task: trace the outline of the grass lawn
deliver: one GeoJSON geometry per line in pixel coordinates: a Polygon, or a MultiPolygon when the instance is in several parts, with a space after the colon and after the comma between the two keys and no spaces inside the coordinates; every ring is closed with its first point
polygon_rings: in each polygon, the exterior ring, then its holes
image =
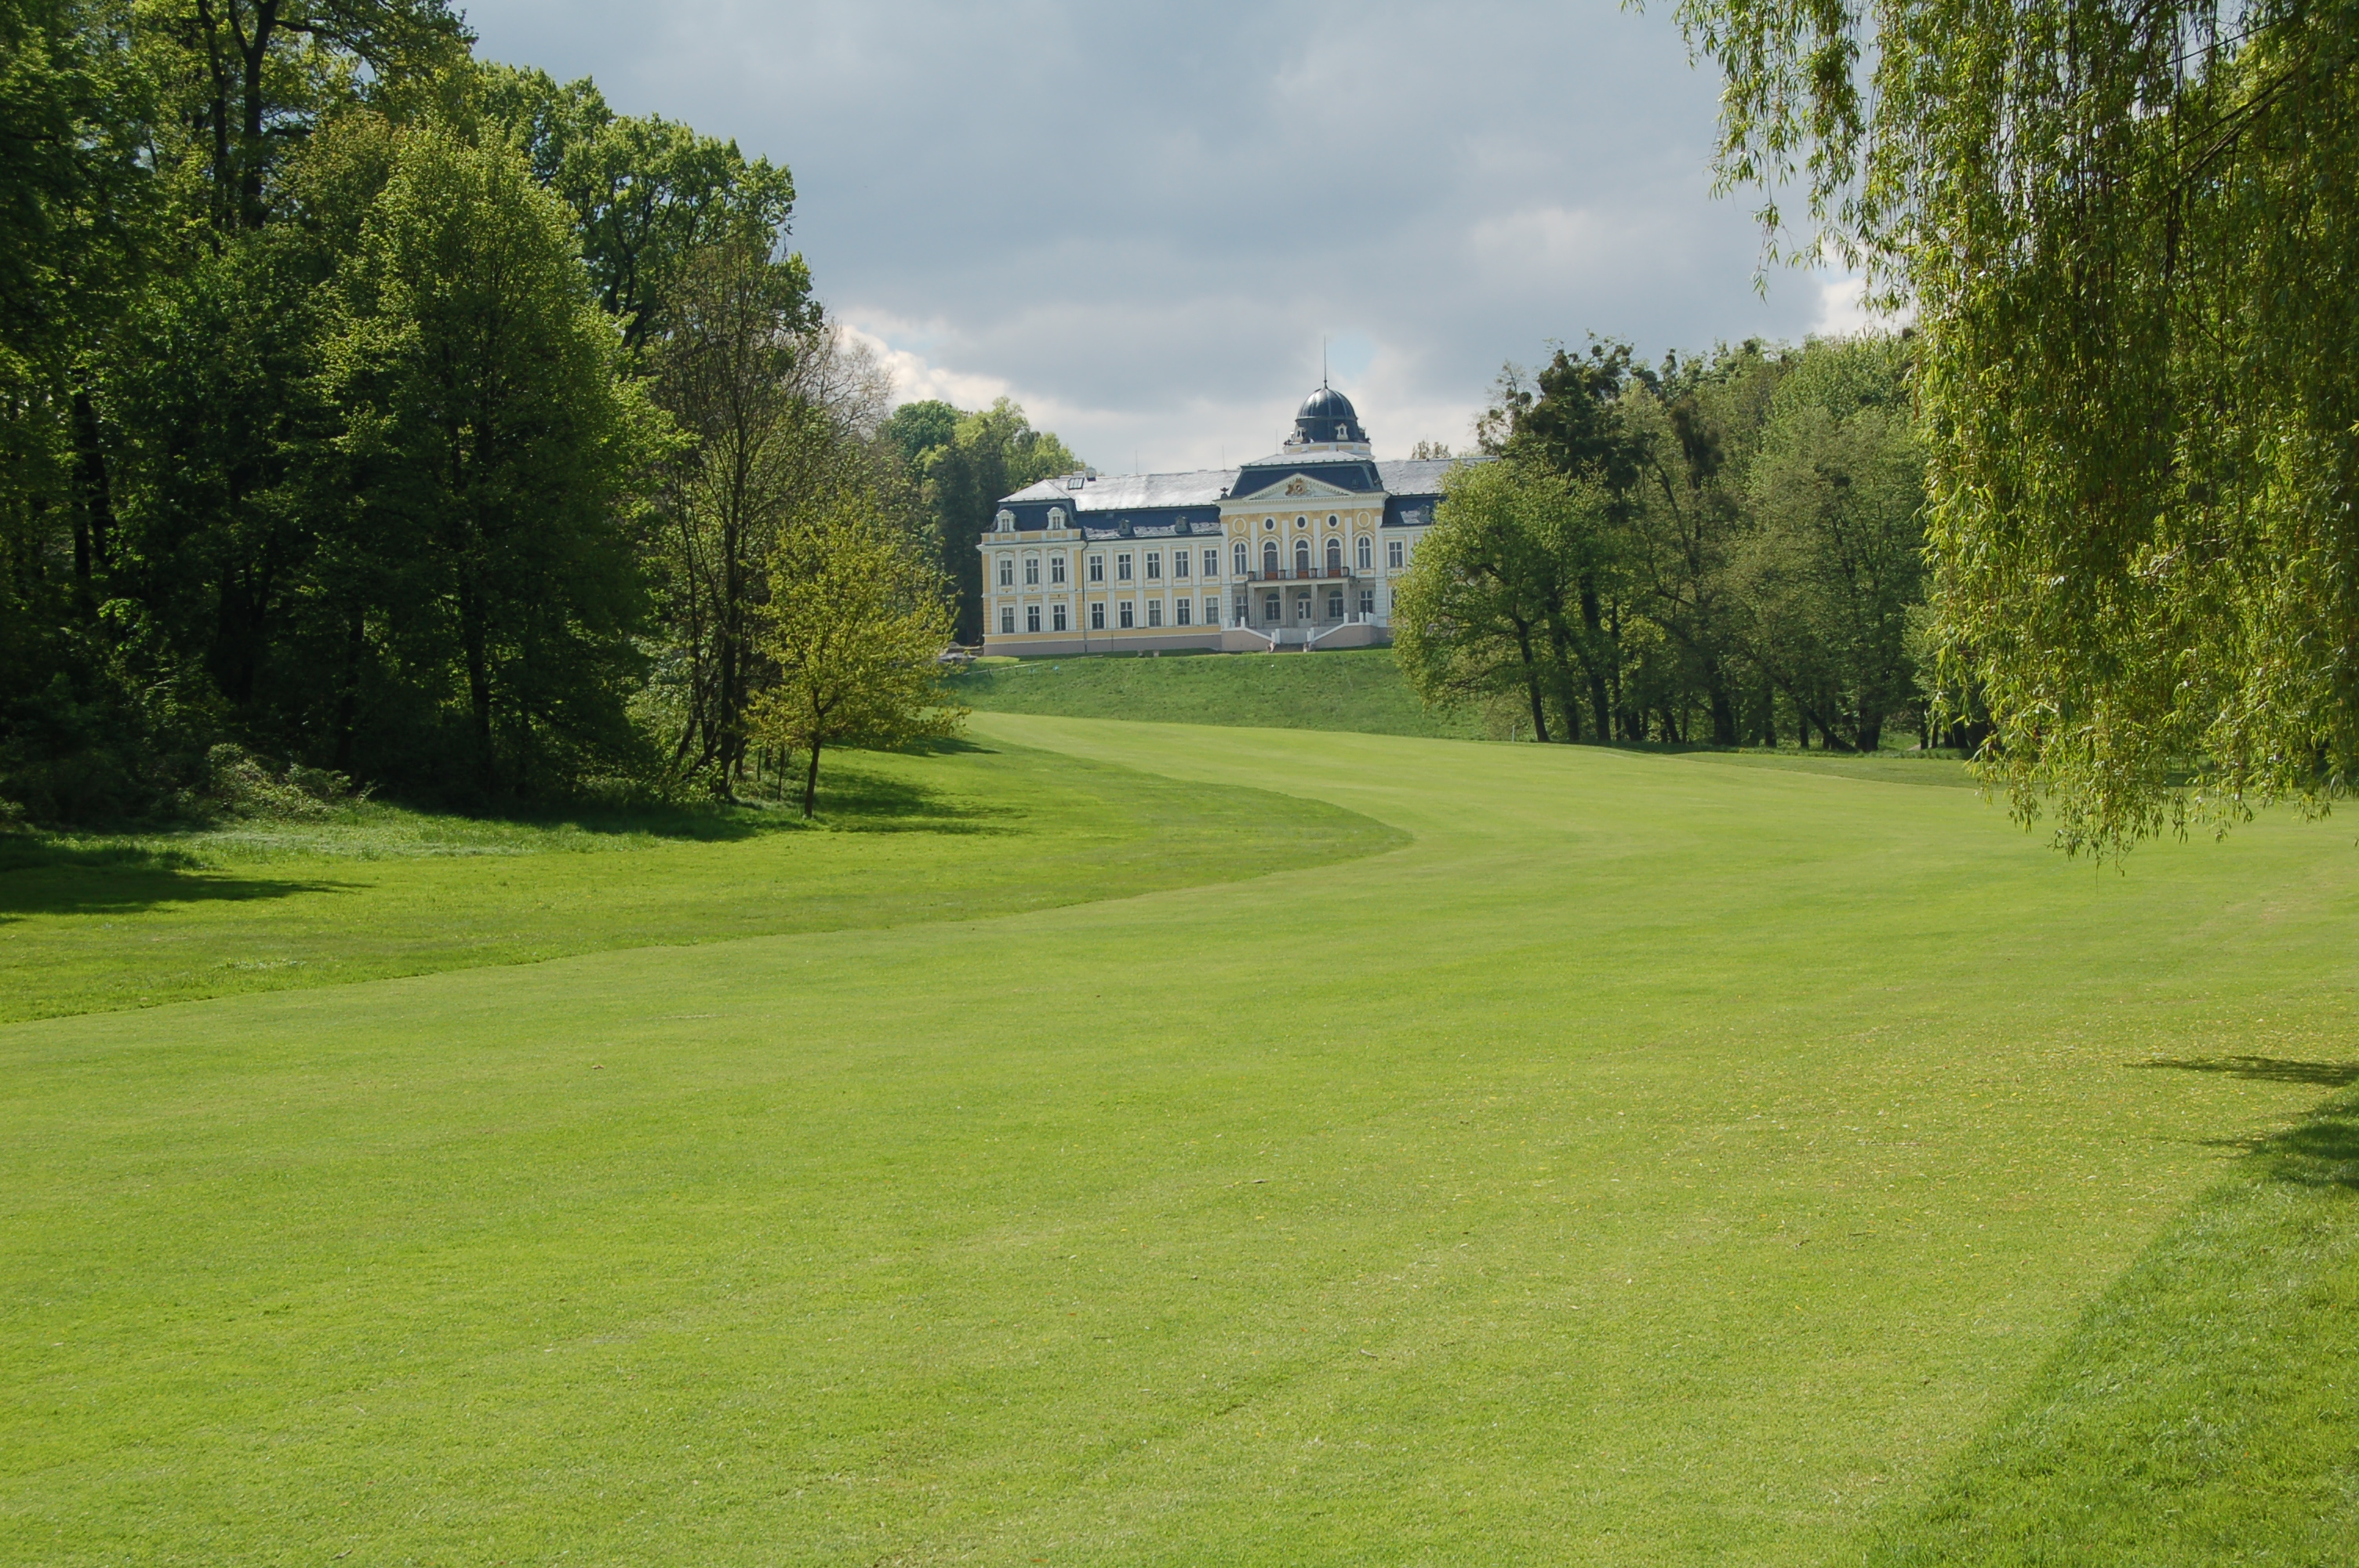
{"type": "Polygon", "coordinates": [[[468,820],[367,805],[325,821],[128,838],[0,834],[0,1022],[523,961],[617,948],[981,916],[1252,876],[1277,865],[1315,865],[1390,846],[1400,834],[1329,806],[1256,791],[1206,794],[1150,774],[1019,749],[977,749],[925,755],[844,753],[824,769],[820,830],[788,809],[643,810],[514,822],[468,820]]]}
{"type": "Polygon", "coordinates": [[[1408,687],[1389,648],[1282,654],[1201,654],[1161,657],[1107,656],[982,664],[960,672],[951,683],[962,701],[979,710],[1197,724],[1335,730],[1409,736],[1481,739],[1484,730],[1480,714],[1429,714],[1408,687]]]}
{"type": "Polygon", "coordinates": [[[1397,847],[1319,865],[1241,844],[1228,881],[1061,907],[662,946],[17,1023],[0,1032],[0,1555],[25,1562],[1170,1563],[2320,1563],[2352,1561],[2353,1133],[2325,1098],[2352,1076],[2359,860],[2341,828],[2267,820],[2229,840],[2142,851],[2125,876],[2056,858],[1969,791],[1693,756],[988,715],[975,728],[996,755],[1160,776],[1177,802],[1279,814],[1273,790],[1387,825],[1397,847]]]}

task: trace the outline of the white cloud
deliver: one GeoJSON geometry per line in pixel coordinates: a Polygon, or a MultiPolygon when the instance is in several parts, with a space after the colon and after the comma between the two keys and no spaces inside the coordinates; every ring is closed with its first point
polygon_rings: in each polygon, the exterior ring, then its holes
{"type": "Polygon", "coordinates": [[[1777,278],[1767,302],[1752,289],[1759,241],[1746,203],[1707,194],[1717,81],[1690,68],[1678,30],[1664,15],[1535,0],[1200,0],[1187,7],[1113,6],[1060,0],[983,9],[940,0],[680,0],[654,11],[619,0],[468,0],[485,55],[596,78],[620,111],[665,114],[789,165],[799,190],[794,241],[811,261],[820,294],[879,349],[905,397],[940,396],[969,408],[1006,394],[1103,467],[1183,466],[1259,454],[1317,379],[1321,339],[1366,343],[1337,373],[1386,456],[1424,437],[1461,444],[1499,364],[1593,332],[1631,340],[1647,355],[1751,336],[1798,337],[1825,308],[1809,277],[1777,278]]]}
{"type": "Polygon", "coordinates": [[[1819,285],[1819,315],[1809,330],[1813,336],[1853,336],[1876,326],[1878,320],[1864,303],[1865,279],[1856,276],[1824,279],[1819,285]]]}

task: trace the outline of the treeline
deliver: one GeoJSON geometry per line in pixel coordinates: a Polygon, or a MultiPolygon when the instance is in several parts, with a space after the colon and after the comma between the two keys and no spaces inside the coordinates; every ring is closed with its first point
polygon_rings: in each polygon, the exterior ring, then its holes
{"type": "Polygon", "coordinates": [[[1919,659],[1925,594],[1925,460],[1910,419],[1911,344],[1901,338],[1866,338],[1783,348],[1755,342],[1647,367],[1621,342],[1593,342],[1584,353],[1560,350],[1535,375],[1509,369],[1477,433],[1496,461],[1454,470],[1437,522],[1395,599],[1397,650],[1412,683],[1430,704],[1490,706],[1540,741],[1645,741],[1875,750],[1896,721],[1914,728],[1921,742],[1969,743],[1971,733],[1935,734],[1919,659]]]}
{"type": "Polygon", "coordinates": [[[223,748],[435,799],[478,802],[562,795],[607,779],[727,792],[788,749],[811,771],[821,745],[924,723],[929,694],[901,665],[951,634],[947,515],[964,517],[946,441],[913,449],[879,368],[834,329],[787,240],[795,195],[788,171],[665,118],[616,115],[591,85],[474,60],[464,23],[442,0],[212,0],[201,5],[0,0],[0,801],[52,819],[149,813],[201,795],[223,748]],[[823,626],[792,575],[841,554],[870,570],[823,626]],[[844,689],[841,671],[886,654],[890,670],[844,689]]]}

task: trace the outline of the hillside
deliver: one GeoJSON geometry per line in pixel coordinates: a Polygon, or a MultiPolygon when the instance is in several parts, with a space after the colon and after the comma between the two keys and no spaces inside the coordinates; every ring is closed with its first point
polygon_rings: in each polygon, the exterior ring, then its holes
{"type": "Polygon", "coordinates": [[[1408,690],[1388,649],[1366,649],[1300,654],[1143,657],[1104,656],[977,665],[953,677],[960,698],[976,710],[1187,723],[1296,729],[1438,738],[1484,738],[1481,716],[1430,714],[1408,690]]]}

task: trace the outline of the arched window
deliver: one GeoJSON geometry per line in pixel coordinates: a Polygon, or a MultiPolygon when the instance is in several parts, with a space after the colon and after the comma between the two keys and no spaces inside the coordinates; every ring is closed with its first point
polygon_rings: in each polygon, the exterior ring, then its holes
{"type": "Polygon", "coordinates": [[[1340,539],[1332,537],[1326,542],[1326,565],[1331,574],[1340,574],[1343,568],[1343,552],[1340,539]]]}
{"type": "Polygon", "coordinates": [[[1279,569],[1279,554],[1277,546],[1272,541],[1266,541],[1263,555],[1263,572],[1265,577],[1275,577],[1279,569]]]}
{"type": "Polygon", "coordinates": [[[1003,509],[996,514],[995,525],[995,531],[1008,532],[1015,530],[1016,519],[1012,511],[1003,509]]]}
{"type": "Polygon", "coordinates": [[[1357,565],[1360,570],[1365,571],[1373,568],[1373,557],[1372,539],[1363,535],[1357,541],[1357,565]]]}
{"type": "Polygon", "coordinates": [[[1249,556],[1247,547],[1241,542],[1234,544],[1233,553],[1234,573],[1240,578],[1245,577],[1249,570],[1249,556]]]}
{"type": "Polygon", "coordinates": [[[1049,527],[1053,530],[1062,530],[1066,525],[1066,512],[1060,507],[1052,507],[1048,514],[1049,527]]]}
{"type": "Polygon", "coordinates": [[[1310,550],[1307,539],[1298,539],[1295,550],[1295,568],[1299,573],[1307,574],[1311,567],[1310,550]]]}

